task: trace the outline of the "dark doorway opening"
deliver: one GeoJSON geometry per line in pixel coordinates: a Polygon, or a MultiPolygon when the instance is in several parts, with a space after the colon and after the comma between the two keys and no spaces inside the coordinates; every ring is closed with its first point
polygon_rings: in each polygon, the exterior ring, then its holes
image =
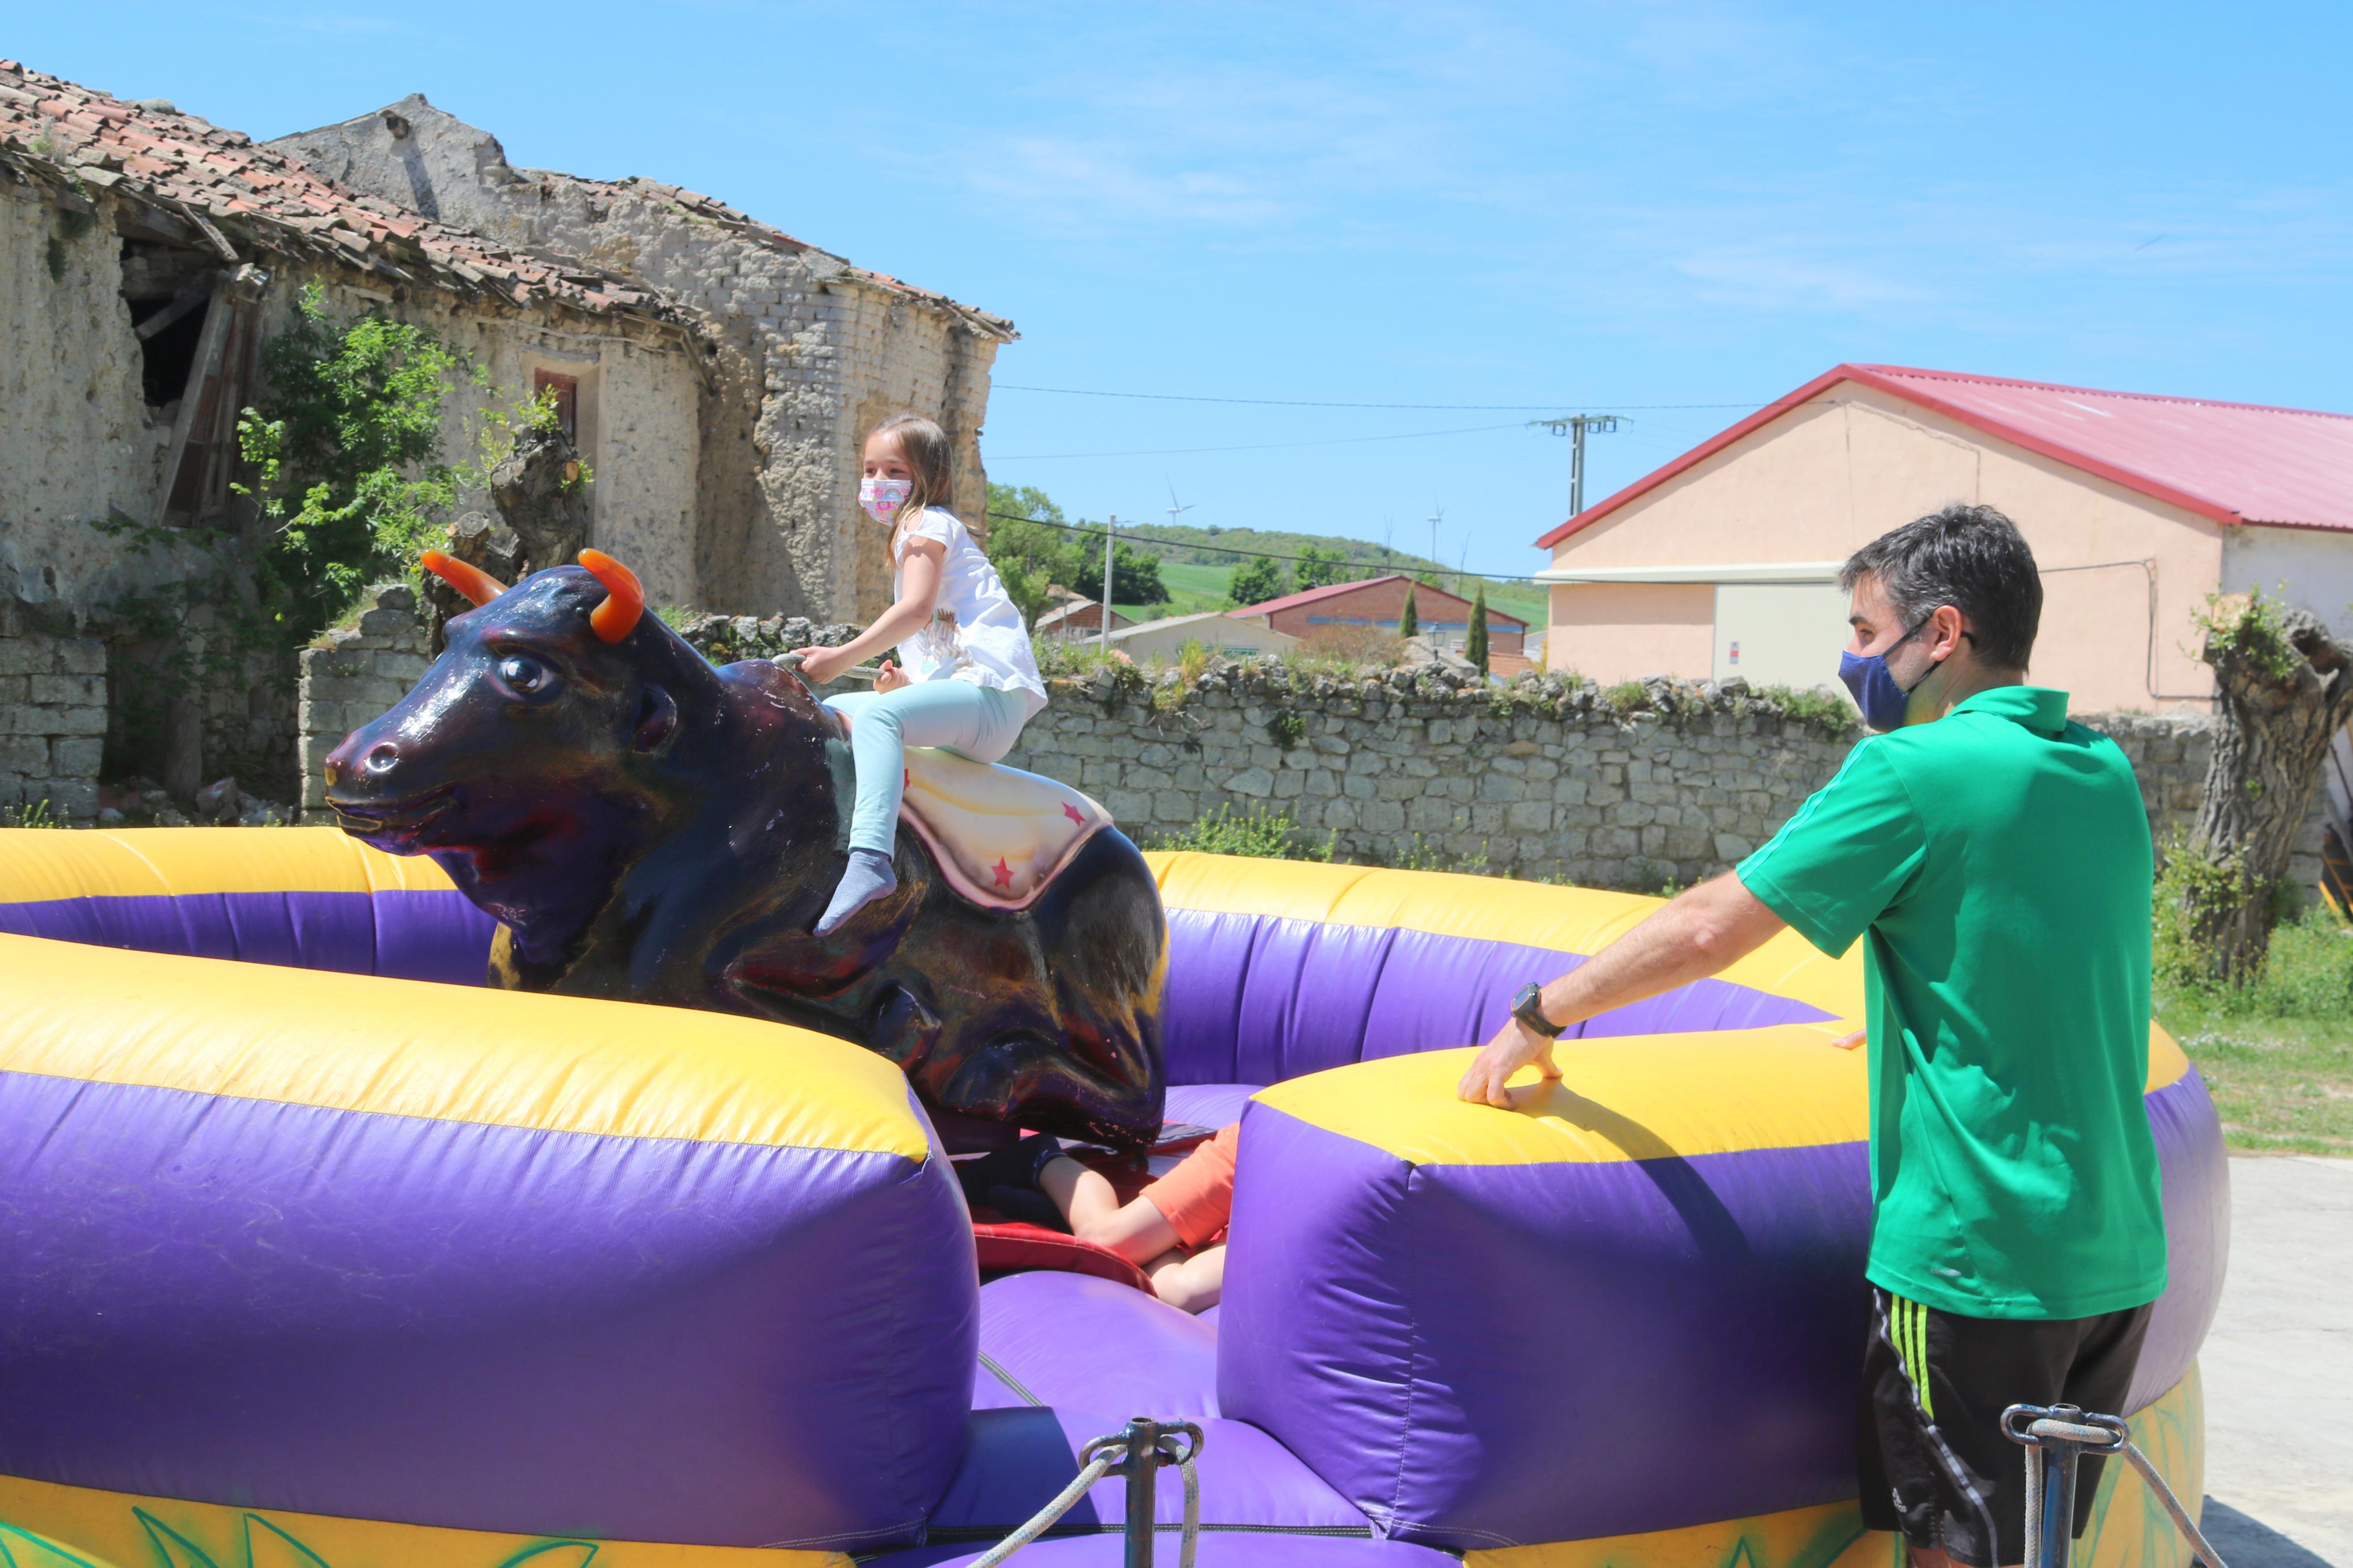
{"type": "MultiPolygon", "coordinates": [[[[143,401],[153,408],[179,399],[185,389],[212,301],[208,299],[197,303],[141,342],[143,401]]],[[[132,324],[135,328],[174,308],[177,296],[128,300],[132,324]]]]}

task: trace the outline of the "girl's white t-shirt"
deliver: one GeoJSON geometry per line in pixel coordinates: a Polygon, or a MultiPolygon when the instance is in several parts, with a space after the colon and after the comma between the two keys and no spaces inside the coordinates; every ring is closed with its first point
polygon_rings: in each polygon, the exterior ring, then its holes
{"type": "Polygon", "coordinates": [[[1029,718],[1049,703],[1026,626],[995,569],[960,520],[944,509],[930,506],[900,529],[893,548],[893,597],[901,594],[900,567],[907,540],[918,538],[937,542],[945,548],[933,622],[897,647],[901,667],[913,680],[957,679],[1021,693],[1029,718]]]}

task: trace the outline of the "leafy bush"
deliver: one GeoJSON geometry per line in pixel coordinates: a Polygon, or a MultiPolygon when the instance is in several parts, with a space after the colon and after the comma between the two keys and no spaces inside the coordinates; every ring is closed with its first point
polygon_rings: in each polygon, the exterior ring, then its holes
{"type": "Polygon", "coordinates": [[[1254,557],[1235,567],[1229,581],[1229,596],[1235,607],[1246,607],[1283,596],[1293,591],[1290,578],[1279,563],[1264,557],[1254,557]]]}
{"type": "Polygon", "coordinates": [[[1325,861],[1334,858],[1337,834],[1331,835],[1321,844],[1303,838],[1291,811],[1271,809],[1261,803],[1237,816],[1226,803],[1181,831],[1154,837],[1143,847],[1161,850],[1184,850],[1256,858],[1325,861]]]}
{"type": "Polygon", "coordinates": [[[309,641],[367,583],[390,575],[406,575],[457,505],[461,472],[443,458],[441,430],[444,405],[459,374],[488,384],[467,359],[422,328],[370,315],[344,324],[330,319],[320,287],[305,289],[293,325],[266,345],[261,358],[268,389],[258,407],[243,410],[238,427],[243,458],[259,471],[252,493],[269,526],[255,568],[263,613],[287,647],[309,641]]]}
{"type": "Polygon", "coordinates": [[[1317,659],[1341,662],[1353,667],[1394,668],[1403,654],[1403,639],[1387,627],[1376,626],[1330,626],[1312,628],[1303,639],[1303,650],[1317,659]]]}

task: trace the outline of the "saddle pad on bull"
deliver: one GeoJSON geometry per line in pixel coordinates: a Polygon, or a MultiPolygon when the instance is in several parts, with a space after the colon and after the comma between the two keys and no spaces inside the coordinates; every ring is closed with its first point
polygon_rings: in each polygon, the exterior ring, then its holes
{"type": "Polygon", "coordinates": [[[1025,909],[1093,834],[1113,820],[1103,807],[1083,793],[1047,777],[1001,765],[979,763],[943,749],[908,747],[902,817],[921,835],[950,882],[961,894],[987,907],[1025,909]]]}

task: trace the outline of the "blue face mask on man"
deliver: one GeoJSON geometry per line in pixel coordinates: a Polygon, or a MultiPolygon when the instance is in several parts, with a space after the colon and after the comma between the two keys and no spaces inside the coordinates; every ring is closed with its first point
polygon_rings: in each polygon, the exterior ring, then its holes
{"type": "Polygon", "coordinates": [[[1935,663],[1909,689],[1898,683],[1885,662],[1885,656],[1910,640],[1933,617],[1934,611],[1915,623],[1881,654],[1860,655],[1841,649],[1839,677],[1852,695],[1866,723],[1874,731],[1888,731],[1903,727],[1907,714],[1909,695],[1935,671],[1935,663]]]}

